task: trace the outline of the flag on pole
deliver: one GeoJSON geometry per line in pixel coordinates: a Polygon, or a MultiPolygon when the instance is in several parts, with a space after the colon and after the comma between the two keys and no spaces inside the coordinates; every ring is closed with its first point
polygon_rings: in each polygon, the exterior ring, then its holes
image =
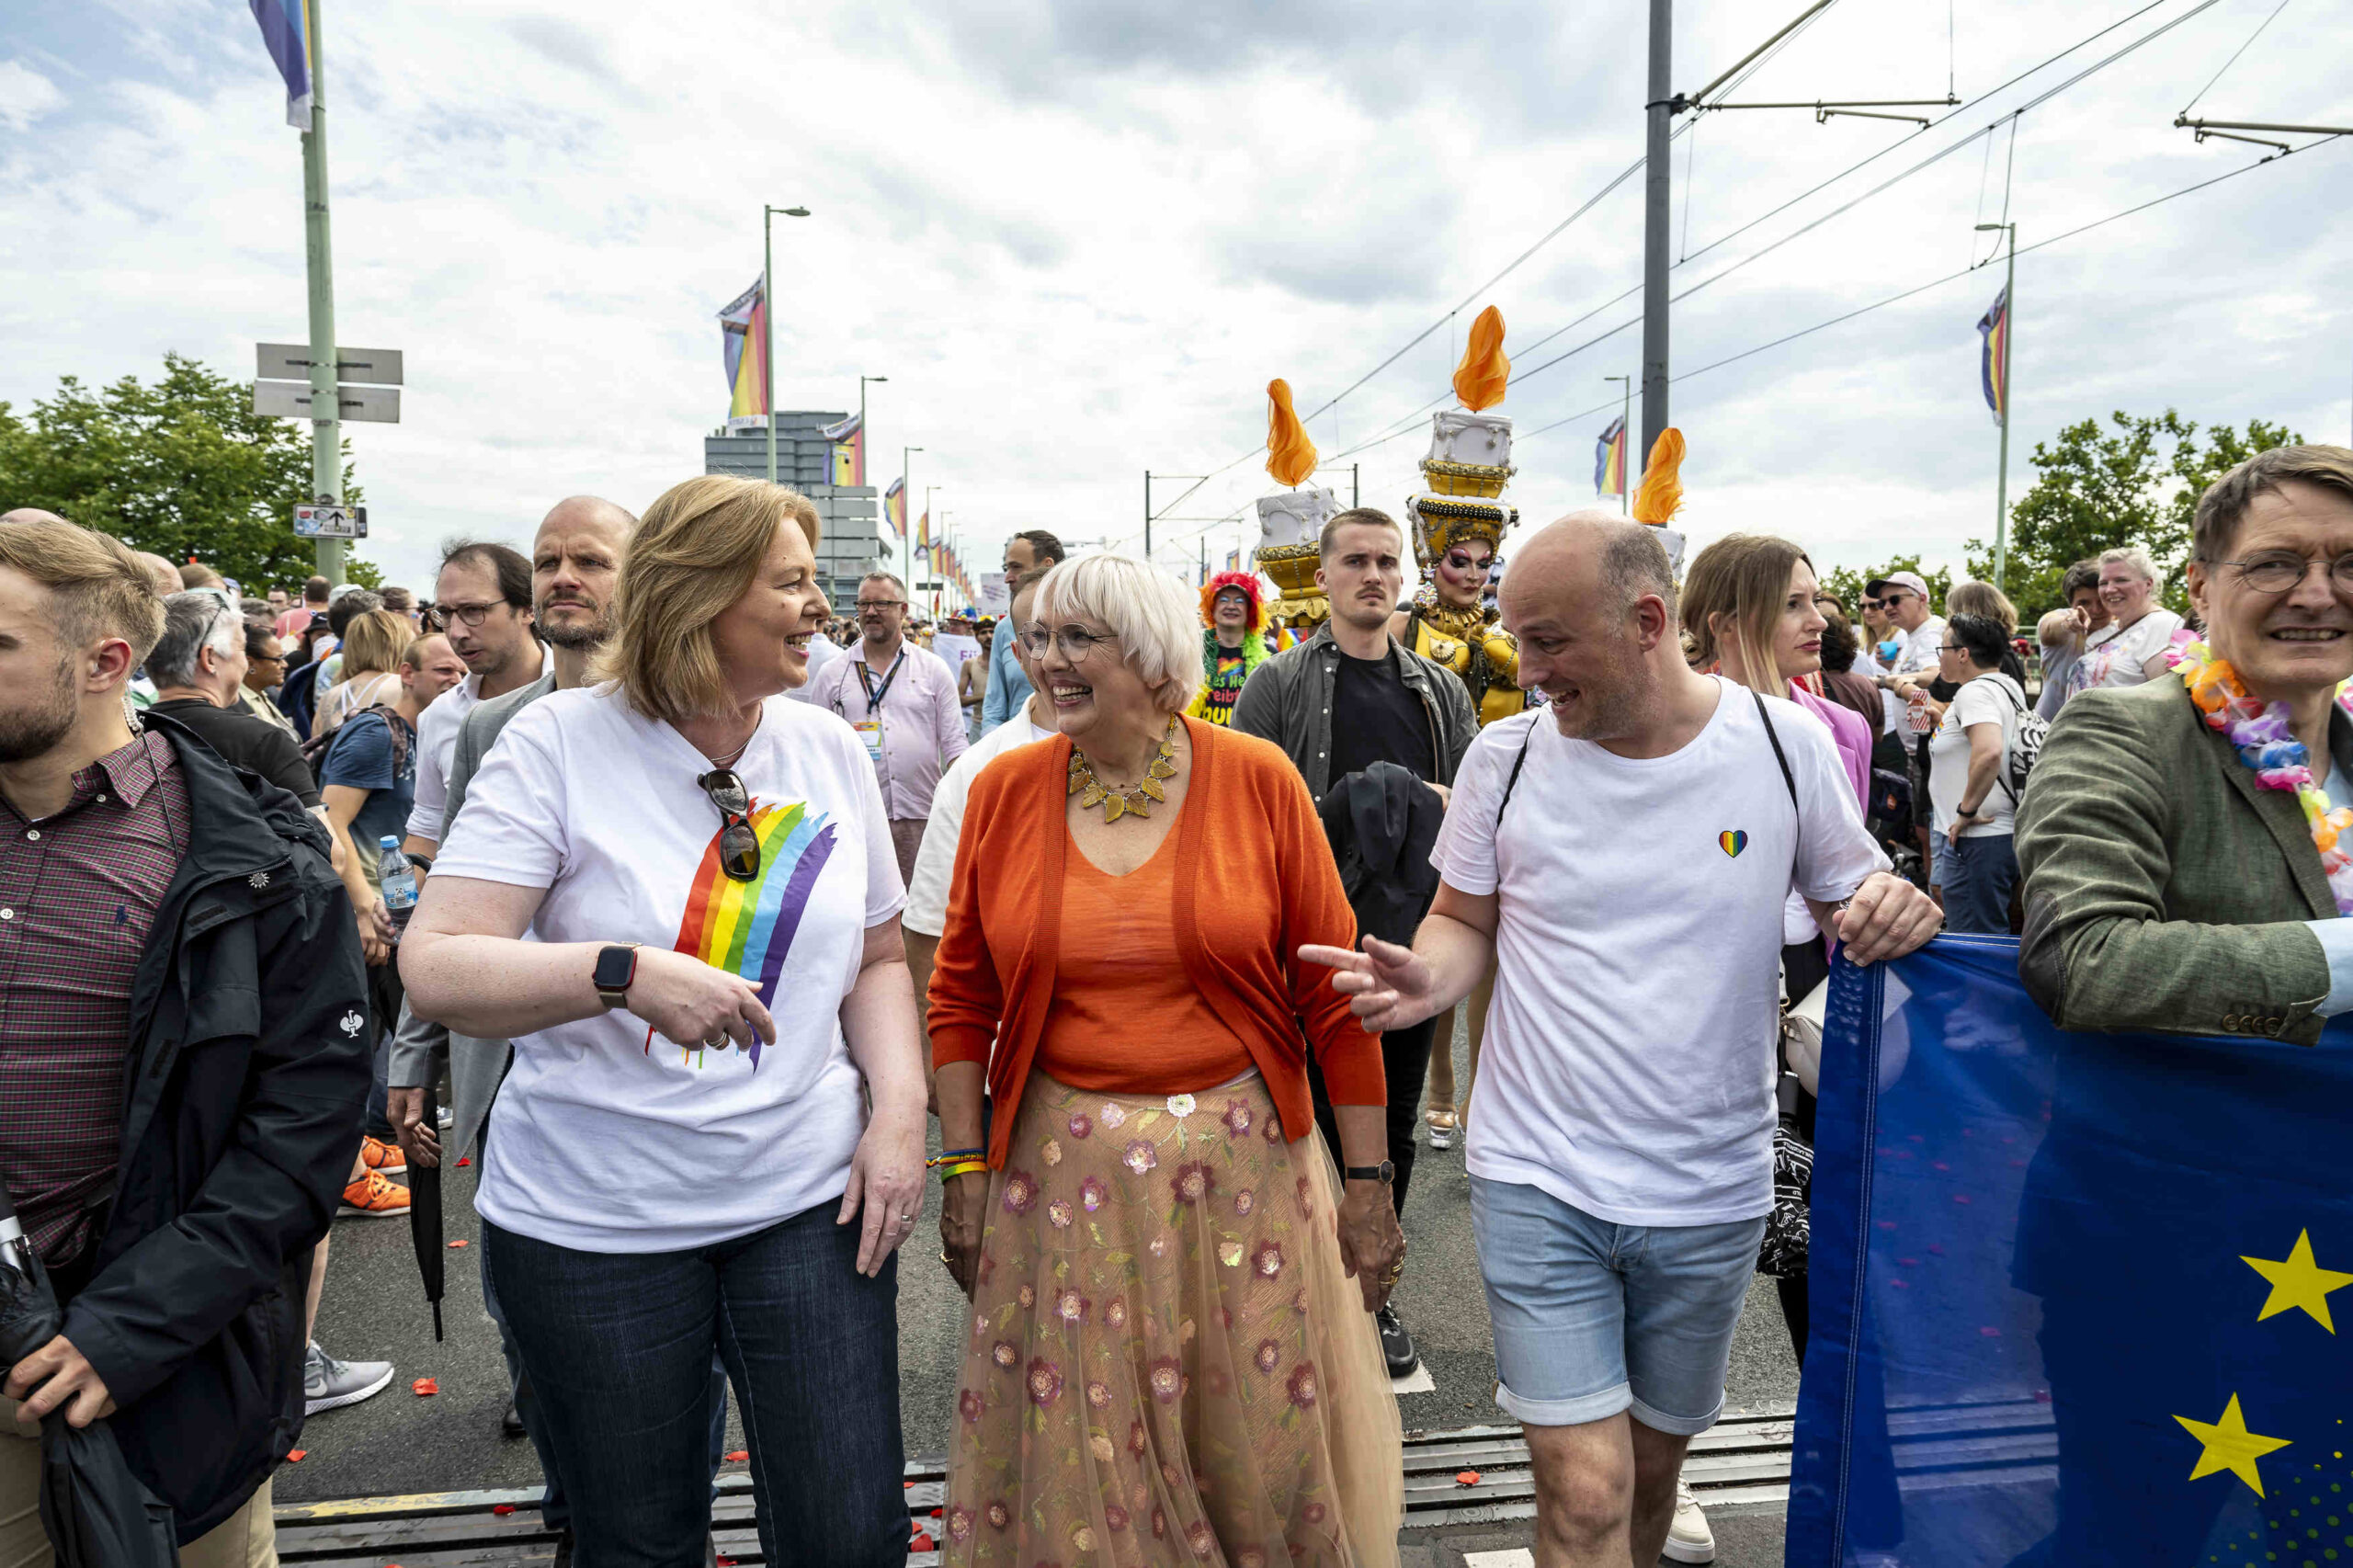
{"type": "Polygon", "coordinates": [[[890,537],[886,542],[895,549],[898,540],[906,533],[904,481],[903,477],[892,481],[886,492],[882,503],[883,519],[890,537]]]}
{"type": "Polygon", "coordinates": [[[287,86],[287,123],[303,132],[313,130],[311,36],[308,0],[249,0],[250,7],[259,26],[267,49],[287,86]]]}
{"type": "Polygon", "coordinates": [[[1622,495],[1626,494],[1627,449],[1625,420],[1622,415],[1613,420],[1597,439],[1594,482],[1597,496],[1622,495]]]}
{"type": "Polygon", "coordinates": [[[2006,284],[1977,325],[1982,340],[1982,380],[1984,394],[1998,427],[2006,421],[2009,324],[2006,284]]]}
{"type": "Polygon", "coordinates": [[[1242,550],[1238,546],[1229,551],[1226,562],[1226,570],[1230,572],[1240,571],[1242,550]]]}
{"type": "Polygon", "coordinates": [[[757,279],[718,314],[722,327],[723,358],[731,395],[727,429],[732,432],[766,426],[768,418],[766,367],[768,340],[765,280],[757,279]]]}
{"type": "Polygon", "coordinates": [[[821,437],[831,443],[831,483],[839,486],[859,486],[866,483],[863,444],[862,415],[854,415],[820,431],[821,437]]]}

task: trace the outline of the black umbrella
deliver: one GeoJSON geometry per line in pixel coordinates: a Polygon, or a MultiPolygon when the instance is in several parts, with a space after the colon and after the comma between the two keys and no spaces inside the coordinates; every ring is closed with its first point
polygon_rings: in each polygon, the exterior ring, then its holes
{"type": "MultiPolygon", "coordinates": [[[[132,1475],[108,1424],[102,1420],[75,1429],[61,1407],[42,1418],[40,1515],[61,1568],[176,1568],[178,1558],[172,1510],[132,1475]]],[[[63,1315],[49,1280],[0,1187],[0,1366],[10,1366],[47,1345],[62,1329],[63,1315]]]]}
{"type": "MultiPolygon", "coordinates": [[[[407,1170],[412,1237],[426,1300],[431,1306],[436,1343],[443,1340],[441,1304],[444,1294],[446,1274],[441,1169],[411,1159],[407,1170]]],[[[422,1090],[422,1126],[438,1131],[438,1059],[422,1090]]],[[[449,1157],[446,1143],[441,1158],[449,1157]]]]}

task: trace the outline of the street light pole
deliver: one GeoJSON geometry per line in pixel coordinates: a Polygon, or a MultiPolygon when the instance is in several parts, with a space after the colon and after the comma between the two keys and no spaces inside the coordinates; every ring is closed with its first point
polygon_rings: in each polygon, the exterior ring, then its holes
{"type": "Polygon", "coordinates": [[[762,295],[766,326],[762,365],[763,399],[767,408],[767,480],[771,484],[778,483],[777,443],[777,415],[773,388],[776,302],[772,284],[772,217],[778,213],[801,219],[811,215],[804,207],[779,208],[764,203],[764,260],[762,295]]]}
{"type": "Polygon", "coordinates": [[[1997,514],[1995,586],[2006,592],[2006,491],[2008,443],[2015,390],[2012,374],[2017,303],[2015,289],[2016,222],[1979,224],[1975,226],[1979,232],[2002,231],[2007,237],[2000,372],[2002,401],[1998,422],[2000,430],[1997,477],[1997,514]]]}
{"type": "MultiPolygon", "coordinates": [[[[343,497],[339,420],[339,369],[335,324],[327,165],[324,58],[318,0],[309,11],[311,126],[300,135],[303,158],[310,348],[310,406],[313,426],[313,501],[340,502],[343,497]]],[[[332,584],[342,584],[346,571],[347,547],[341,540],[321,538],[314,544],[314,569],[332,584]]]]}

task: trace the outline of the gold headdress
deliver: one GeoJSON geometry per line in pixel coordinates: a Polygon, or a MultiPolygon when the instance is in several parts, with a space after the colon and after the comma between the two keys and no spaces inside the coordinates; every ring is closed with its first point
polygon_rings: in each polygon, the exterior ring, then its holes
{"type": "Polygon", "coordinates": [[[1417,559],[1426,568],[1455,543],[1469,538],[1482,539],[1499,551],[1504,532],[1517,520],[1517,508],[1499,500],[1514,469],[1510,463],[1510,420],[1483,412],[1502,401],[1509,381],[1510,360],[1503,351],[1504,322],[1496,307],[1490,305],[1475,318],[1452,383],[1462,407],[1435,415],[1431,449],[1420,465],[1430,489],[1407,500],[1417,559]]]}

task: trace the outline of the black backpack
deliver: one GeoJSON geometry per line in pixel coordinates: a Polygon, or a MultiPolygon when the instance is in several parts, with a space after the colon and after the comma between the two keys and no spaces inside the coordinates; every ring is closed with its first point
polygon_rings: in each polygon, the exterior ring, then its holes
{"type": "Polygon", "coordinates": [[[410,734],[407,724],[391,705],[379,703],[357,710],[347,715],[337,728],[324,735],[303,741],[301,745],[301,756],[314,780],[320,778],[325,761],[336,742],[354,720],[365,713],[382,716],[390,739],[395,779],[406,770],[410,734]]]}

